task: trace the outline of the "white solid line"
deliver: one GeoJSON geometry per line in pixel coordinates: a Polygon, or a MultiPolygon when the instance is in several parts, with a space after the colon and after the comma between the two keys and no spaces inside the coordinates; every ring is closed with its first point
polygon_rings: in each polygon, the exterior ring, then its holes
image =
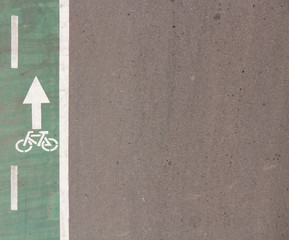
{"type": "Polygon", "coordinates": [[[13,211],[17,211],[18,209],[18,166],[11,166],[11,210],[13,211]]]}
{"type": "Polygon", "coordinates": [[[18,68],[18,16],[16,16],[12,15],[11,18],[11,68],[15,68],[14,69],[18,68]]]}
{"type": "Polygon", "coordinates": [[[69,240],[69,157],[68,145],[69,129],[69,86],[69,0],[60,0],[60,61],[59,59],[60,64],[59,68],[60,73],[59,88],[59,136],[60,144],[59,148],[60,154],[60,197],[60,240],[69,240]]]}

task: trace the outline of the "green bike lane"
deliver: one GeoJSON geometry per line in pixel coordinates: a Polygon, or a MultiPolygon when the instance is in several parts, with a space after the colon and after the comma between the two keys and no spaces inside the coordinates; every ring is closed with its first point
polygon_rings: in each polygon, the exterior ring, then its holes
{"type": "MultiPolygon", "coordinates": [[[[23,149],[31,145],[32,149],[28,152],[17,152],[15,145],[20,139],[24,139],[28,131],[36,133],[40,131],[48,131],[47,138],[52,138],[59,142],[59,7],[59,0],[27,0],[23,1],[11,0],[1,0],[0,17],[0,87],[1,91],[0,98],[0,182],[0,239],[10,240],[21,239],[37,240],[35,239],[60,240],[60,218],[59,163],[59,148],[50,152],[46,151],[40,146],[27,142],[23,149]],[[36,75],[48,98],[50,103],[41,104],[41,129],[32,129],[32,104],[22,104],[36,75]],[[11,68],[12,55],[11,33],[12,29],[11,22],[11,16],[18,16],[18,68],[11,68]],[[11,208],[12,194],[11,166],[18,166],[17,210],[11,208]]],[[[36,136],[35,141],[41,141],[36,136]]]]}

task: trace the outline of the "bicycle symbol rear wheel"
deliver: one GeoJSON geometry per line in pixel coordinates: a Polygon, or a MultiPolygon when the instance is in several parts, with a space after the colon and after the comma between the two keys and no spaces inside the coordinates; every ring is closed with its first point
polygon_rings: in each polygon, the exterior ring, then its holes
{"type": "Polygon", "coordinates": [[[58,147],[58,143],[55,139],[51,138],[46,139],[49,141],[50,145],[49,147],[47,143],[45,142],[47,141],[43,141],[41,145],[42,149],[48,152],[50,152],[55,151],[58,147]]]}
{"type": "Polygon", "coordinates": [[[20,139],[15,145],[17,151],[22,153],[25,152],[29,152],[32,148],[33,147],[31,142],[29,141],[28,140],[26,146],[23,145],[24,141],[24,139],[20,139]]]}

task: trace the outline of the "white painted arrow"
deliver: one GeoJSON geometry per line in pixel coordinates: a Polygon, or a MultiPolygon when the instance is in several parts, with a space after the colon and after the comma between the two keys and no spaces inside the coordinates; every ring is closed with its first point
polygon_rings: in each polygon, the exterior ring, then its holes
{"type": "Polygon", "coordinates": [[[46,103],[50,103],[50,102],[38,79],[36,76],[23,102],[23,104],[32,104],[32,129],[41,129],[42,127],[42,123],[41,114],[42,116],[41,109],[41,104],[46,103]]]}

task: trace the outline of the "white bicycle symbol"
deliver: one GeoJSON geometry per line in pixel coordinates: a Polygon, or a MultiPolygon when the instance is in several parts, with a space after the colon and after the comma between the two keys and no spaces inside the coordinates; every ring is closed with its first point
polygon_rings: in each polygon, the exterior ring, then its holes
{"type": "Polygon", "coordinates": [[[50,132],[46,131],[39,131],[39,134],[35,134],[34,131],[28,131],[26,136],[25,139],[20,139],[15,145],[17,151],[22,153],[26,153],[30,151],[32,149],[33,145],[33,144],[38,146],[39,147],[41,146],[44,151],[50,152],[55,151],[58,147],[58,141],[52,138],[47,138],[46,135],[50,132]],[[33,139],[38,138],[40,139],[37,141],[33,139]]]}

